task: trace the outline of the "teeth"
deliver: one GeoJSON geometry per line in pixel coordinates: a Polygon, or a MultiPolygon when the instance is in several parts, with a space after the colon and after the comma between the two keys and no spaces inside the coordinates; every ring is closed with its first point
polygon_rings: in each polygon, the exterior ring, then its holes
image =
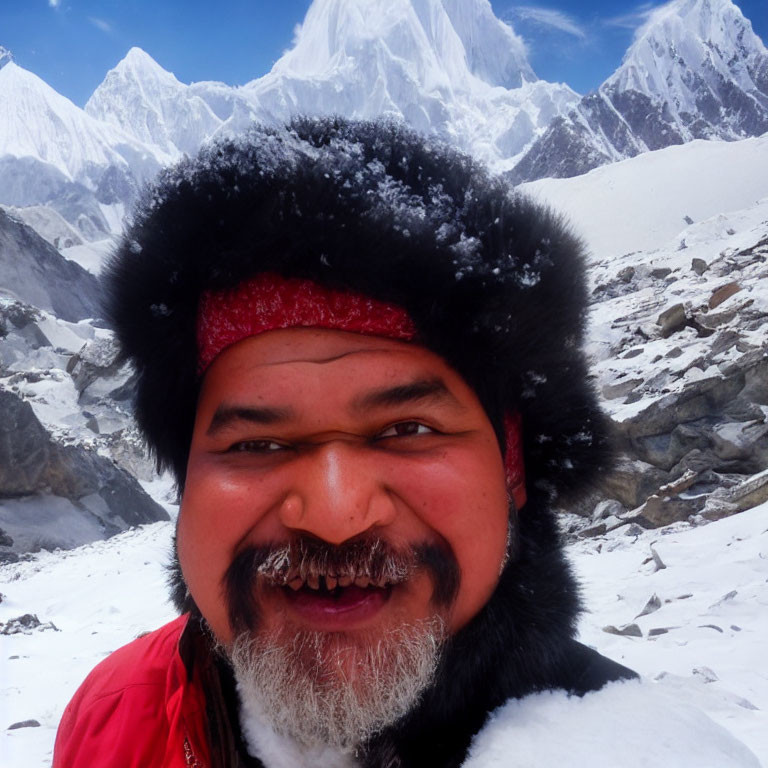
{"type": "Polygon", "coordinates": [[[338,577],[338,585],[341,587],[348,587],[353,583],[354,579],[350,574],[346,574],[338,577]]]}
{"type": "Polygon", "coordinates": [[[363,588],[367,588],[370,582],[370,578],[367,576],[358,576],[354,582],[357,587],[363,588]]]}
{"type": "Polygon", "coordinates": [[[314,590],[318,590],[320,586],[320,578],[317,573],[313,572],[307,576],[307,584],[310,588],[314,590]]]}
{"type": "Polygon", "coordinates": [[[303,586],[304,582],[300,577],[297,577],[288,582],[288,585],[292,590],[297,591],[303,586]]]}
{"type": "Polygon", "coordinates": [[[326,587],[329,591],[334,590],[338,582],[338,581],[334,576],[326,575],[325,579],[326,587]]]}

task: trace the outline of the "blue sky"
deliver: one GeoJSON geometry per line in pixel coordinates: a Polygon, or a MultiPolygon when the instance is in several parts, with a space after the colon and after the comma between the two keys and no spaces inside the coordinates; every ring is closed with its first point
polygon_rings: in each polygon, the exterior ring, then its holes
{"type": "MultiPolygon", "coordinates": [[[[0,0],[0,44],[11,50],[20,65],[33,71],[81,107],[109,70],[136,44],[184,82],[211,79],[239,85],[265,73],[291,42],[295,26],[302,21],[311,0],[139,0],[0,0]]],[[[618,66],[637,26],[655,2],[632,3],[619,0],[548,0],[544,3],[529,1],[491,0],[496,15],[512,24],[528,43],[531,63],[539,76],[552,81],[565,81],[581,94],[598,85],[618,66]]],[[[740,0],[738,4],[764,42],[768,39],[768,0],[740,0]]]]}

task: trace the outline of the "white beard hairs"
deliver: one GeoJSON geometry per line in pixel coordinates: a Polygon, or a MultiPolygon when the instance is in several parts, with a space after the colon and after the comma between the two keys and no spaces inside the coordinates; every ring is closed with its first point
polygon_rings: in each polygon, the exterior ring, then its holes
{"type": "Polygon", "coordinates": [[[434,677],[446,634],[444,620],[436,617],[402,625],[384,633],[358,636],[352,640],[344,633],[301,631],[289,637],[284,629],[265,635],[242,633],[227,651],[235,676],[241,705],[240,720],[250,750],[263,760],[267,755],[258,754],[265,745],[265,734],[258,732],[268,725],[276,735],[293,740],[302,750],[312,750],[316,756],[327,748],[350,755],[367,739],[395,722],[412,709],[434,677]]]}

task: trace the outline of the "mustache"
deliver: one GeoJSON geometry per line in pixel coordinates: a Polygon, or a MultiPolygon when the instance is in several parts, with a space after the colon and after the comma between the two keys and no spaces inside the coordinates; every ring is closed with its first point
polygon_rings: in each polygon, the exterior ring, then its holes
{"type": "Polygon", "coordinates": [[[431,543],[422,543],[403,548],[397,547],[378,537],[366,537],[336,545],[302,535],[287,543],[248,547],[236,555],[225,573],[223,580],[230,626],[237,632],[254,630],[259,622],[255,585],[258,579],[272,586],[299,588],[305,584],[315,589],[324,583],[328,589],[352,585],[384,587],[404,583],[418,570],[424,569],[432,580],[433,591],[431,601],[435,608],[447,608],[455,601],[460,581],[460,568],[454,554],[449,548],[431,543]]]}

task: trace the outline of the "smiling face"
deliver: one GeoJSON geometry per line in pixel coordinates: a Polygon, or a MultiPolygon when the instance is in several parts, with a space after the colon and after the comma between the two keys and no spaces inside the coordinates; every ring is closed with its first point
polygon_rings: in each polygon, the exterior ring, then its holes
{"type": "Polygon", "coordinates": [[[436,620],[451,634],[466,624],[487,602],[498,580],[506,549],[509,513],[503,462],[495,433],[473,390],[438,355],[414,344],[332,330],[292,329],[272,331],[238,342],[221,353],[206,372],[198,405],[177,534],[178,555],[187,587],[218,641],[230,650],[238,637],[289,644],[299,637],[328,643],[328,662],[346,682],[360,675],[365,654],[390,636],[393,645],[407,645],[436,620]],[[339,662],[339,652],[352,649],[349,664],[339,662]]]}
{"type": "MultiPolygon", "coordinates": [[[[233,638],[227,594],[228,571],[238,556],[254,548],[277,547],[302,539],[339,546],[375,537],[408,560],[414,550],[439,553],[458,566],[458,588],[450,606],[442,606],[449,631],[455,632],[481,610],[496,585],[505,552],[508,523],[508,506],[502,458],[493,428],[473,391],[441,358],[423,347],[381,338],[328,330],[288,329],[249,338],[226,349],[207,370],[199,401],[178,528],[179,557],[188,589],[219,641],[225,645],[233,638]]],[[[435,577],[416,555],[406,580],[356,589],[316,590],[323,574],[311,575],[308,584],[295,576],[291,585],[253,584],[261,629],[287,624],[301,628],[350,633],[430,616],[434,613],[435,577]]]]}

